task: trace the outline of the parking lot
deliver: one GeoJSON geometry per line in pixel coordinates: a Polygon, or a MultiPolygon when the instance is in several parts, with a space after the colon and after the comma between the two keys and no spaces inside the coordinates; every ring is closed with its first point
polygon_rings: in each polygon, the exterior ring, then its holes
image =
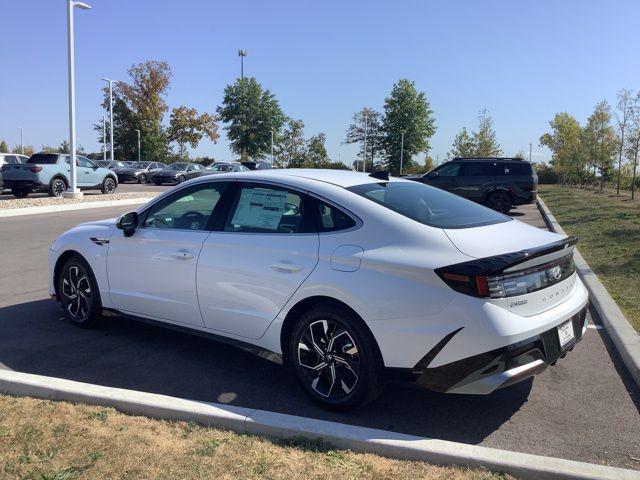
{"type": "MultiPolygon", "coordinates": [[[[392,383],[377,401],[358,411],[343,414],[329,413],[312,405],[303,394],[293,377],[282,367],[241,350],[205,339],[123,319],[111,319],[96,330],[84,330],[74,327],[64,320],[58,304],[47,298],[47,247],[57,235],[80,222],[116,216],[132,208],[125,206],[118,208],[94,209],[0,219],[1,270],[0,281],[0,368],[70,379],[104,385],[319,418],[418,435],[622,467],[640,469],[640,392],[628,375],[604,331],[595,328],[599,321],[593,318],[583,341],[568,356],[536,378],[483,397],[444,395],[423,390],[412,384],[392,383]]],[[[543,220],[534,206],[525,206],[511,212],[516,219],[544,228],[543,220]]],[[[118,189],[155,190],[155,186],[123,185],[118,189]]]]}
{"type": "MultiPolygon", "coordinates": [[[[118,185],[116,193],[148,192],[161,192],[170,188],[170,185],[164,185],[158,186],[150,184],[123,183],[118,185]]],[[[15,198],[10,191],[6,190],[4,192],[0,192],[0,201],[15,198]]],[[[28,198],[49,198],[48,193],[31,193],[28,198]]],[[[102,196],[102,193],[98,190],[88,190],[83,193],[86,195],[95,195],[102,196]]],[[[104,196],[106,201],[109,196],[104,196]]]]}

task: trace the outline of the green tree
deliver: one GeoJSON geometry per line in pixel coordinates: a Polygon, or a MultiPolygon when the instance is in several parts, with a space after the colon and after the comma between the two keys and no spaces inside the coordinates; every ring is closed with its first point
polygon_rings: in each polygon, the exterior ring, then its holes
{"type": "Polygon", "coordinates": [[[275,146],[275,156],[274,160],[275,166],[283,168],[292,167],[301,167],[307,162],[307,144],[304,137],[304,121],[289,119],[286,124],[282,133],[279,137],[278,143],[275,146]]]}
{"type": "Polygon", "coordinates": [[[611,123],[611,109],[609,105],[605,100],[596,105],[594,111],[588,119],[584,131],[583,142],[595,171],[600,175],[600,190],[604,190],[604,182],[612,176],[613,172],[614,158],[618,145],[618,141],[611,123]]]}
{"type": "Polygon", "coordinates": [[[198,114],[197,109],[181,106],[172,109],[170,117],[170,125],[168,131],[168,137],[169,141],[177,143],[179,148],[179,156],[183,158],[188,157],[186,149],[186,144],[195,149],[205,135],[215,143],[218,137],[217,128],[217,121],[216,117],[207,113],[198,114]]]}
{"type": "Polygon", "coordinates": [[[633,104],[632,92],[624,87],[617,95],[617,102],[615,115],[616,119],[618,134],[618,142],[619,146],[617,176],[616,187],[618,196],[620,193],[620,180],[621,174],[623,153],[626,147],[625,138],[625,133],[627,133],[627,128],[631,120],[633,104]]]}
{"type": "Polygon", "coordinates": [[[562,184],[577,183],[582,184],[586,182],[587,178],[586,174],[584,150],[582,142],[584,136],[583,129],[575,118],[566,112],[562,112],[555,115],[553,120],[549,122],[552,131],[541,136],[539,140],[541,146],[545,146],[551,150],[552,154],[551,166],[562,184]]]}
{"type": "Polygon", "coordinates": [[[309,167],[320,168],[325,168],[331,161],[327,152],[325,144],[326,142],[326,136],[324,133],[320,133],[309,138],[307,142],[307,162],[309,167]]]}
{"type": "Polygon", "coordinates": [[[389,96],[385,100],[382,128],[384,136],[383,144],[386,152],[388,167],[391,173],[397,175],[400,169],[401,143],[402,134],[404,134],[403,151],[403,163],[407,169],[411,168],[413,162],[412,157],[421,152],[427,152],[430,146],[429,141],[436,131],[435,120],[429,103],[424,92],[418,92],[415,87],[415,83],[406,79],[402,79],[393,86],[389,96]]]}
{"type": "MultiPolygon", "coordinates": [[[[11,153],[22,154],[23,154],[30,157],[34,154],[34,147],[31,145],[24,145],[21,147],[20,145],[16,145],[11,151],[11,153]]],[[[2,146],[0,143],[0,151],[2,151],[1,146],[2,146]]]]}
{"type": "Polygon", "coordinates": [[[365,148],[365,136],[366,138],[366,171],[372,171],[375,165],[385,161],[383,144],[385,136],[382,127],[383,115],[369,107],[365,107],[353,115],[353,120],[347,130],[344,144],[359,144],[359,148],[358,155],[361,159],[355,161],[353,165],[356,170],[362,169],[362,158],[364,158],[365,148]]]}
{"type": "Polygon", "coordinates": [[[486,109],[482,109],[479,115],[479,128],[477,132],[473,132],[473,140],[475,147],[474,157],[497,157],[502,155],[502,150],[496,138],[495,132],[493,128],[493,120],[486,109]]]}
{"type": "Polygon", "coordinates": [[[5,152],[9,152],[9,148],[8,145],[5,140],[1,140],[0,143],[0,152],[5,153],[5,152]]]}
{"type": "Polygon", "coordinates": [[[469,134],[466,127],[463,127],[459,133],[455,137],[453,143],[452,149],[449,154],[449,157],[453,158],[460,157],[474,157],[476,149],[473,137],[469,134]]]}
{"type": "Polygon", "coordinates": [[[632,99],[631,106],[631,121],[629,139],[625,153],[630,162],[632,171],[631,186],[631,195],[633,200],[635,198],[636,178],[639,157],[640,155],[640,92],[638,92],[636,96],[632,99]]]}
{"type": "Polygon", "coordinates": [[[264,90],[258,81],[252,77],[243,77],[225,88],[222,104],[217,110],[221,120],[225,123],[225,129],[231,145],[231,149],[245,160],[249,157],[254,158],[262,158],[270,151],[272,130],[274,134],[274,143],[286,119],[275,96],[268,90],[264,90]]]}

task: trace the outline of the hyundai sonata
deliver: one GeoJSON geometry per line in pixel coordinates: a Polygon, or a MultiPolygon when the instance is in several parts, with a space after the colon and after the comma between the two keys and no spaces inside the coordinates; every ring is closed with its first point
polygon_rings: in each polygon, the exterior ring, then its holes
{"type": "Polygon", "coordinates": [[[137,318],[181,329],[194,330],[231,343],[275,353],[294,372],[307,395],[327,408],[348,409],[373,399],[390,376],[411,379],[441,393],[486,394],[539,373],[569,352],[585,333],[587,293],[573,266],[574,239],[533,227],[440,189],[384,175],[339,171],[293,169],[230,173],[201,177],[182,184],[120,218],[81,224],[60,236],[50,247],[50,292],[71,322],[82,327],[93,325],[106,313],[137,318]]]}

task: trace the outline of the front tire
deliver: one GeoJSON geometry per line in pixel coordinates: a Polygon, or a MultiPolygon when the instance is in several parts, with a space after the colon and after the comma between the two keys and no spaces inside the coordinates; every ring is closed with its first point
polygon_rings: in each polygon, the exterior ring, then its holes
{"type": "Polygon", "coordinates": [[[141,184],[146,184],[147,182],[147,176],[145,174],[141,174],[138,179],[138,183],[141,184]]]}
{"type": "Polygon", "coordinates": [[[300,316],[293,329],[288,348],[288,360],[304,390],[314,402],[329,410],[344,411],[364,405],[377,397],[383,386],[382,366],[373,337],[362,321],[346,309],[330,305],[320,305],[300,316]]]}
{"type": "Polygon", "coordinates": [[[512,199],[510,195],[505,192],[499,191],[491,194],[487,199],[486,206],[502,213],[507,214],[511,209],[513,205],[512,199]]]}
{"type": "Polygon", "coordinates": [[[63,197],[64,193],[67,189],[67,183],[61,178],[55,178],[50,181],[48,192],[49,196],[57,198],[63,197]]]}
{"type": "Polygon", "coordinates": [[[177,183],[182,183],[187,180],[186,179],[183,175],[181,175],[177,177],[177,183]]]}
{"type": "Polygon", "coordinates": [[[116,190],[117,186],[116,182],[115,181],[112,177],[106,177],[103,182],[101,189],[102,194],[114,194],[116,190]]]}
{"type": "Polygon", "coordinates": [[[76,326],[87,328],[94,326],[101,320],[102,306],[98,286],[92,271],[87,262],[81,256],[72,256],[66,261],[61,270],[58,280],[58,292],[65,316],[76,326]]]}

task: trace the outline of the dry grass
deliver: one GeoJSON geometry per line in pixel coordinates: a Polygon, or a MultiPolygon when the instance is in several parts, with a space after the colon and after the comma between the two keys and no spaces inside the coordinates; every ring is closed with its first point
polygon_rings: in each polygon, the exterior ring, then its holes
{"type": "Polygon", "coordinates": [[[374,455],[335,450],[321,442],[299,441],[277,442],[182,422],[168,422],[121,414],[113,409],[27,398],[0,396],[0,478],[46,480],[95,479],[180,479],[203,478],[230,479],[271,479],[306,480],[336,478],[345,479],[432,479],[472,480],[513,478],[502,474],[493,474],[487,471],[435,466],[424,463],[388,459],[374,455]]]}
{"type": "Polygon", "coordinates": [[[626,317],[636,329],[640,332],[640,201],[597,191],[551,185],[541,185],[538,192],[566,232],[579,238],[578,247],[581,253],[623,311],[626,317]]]}

